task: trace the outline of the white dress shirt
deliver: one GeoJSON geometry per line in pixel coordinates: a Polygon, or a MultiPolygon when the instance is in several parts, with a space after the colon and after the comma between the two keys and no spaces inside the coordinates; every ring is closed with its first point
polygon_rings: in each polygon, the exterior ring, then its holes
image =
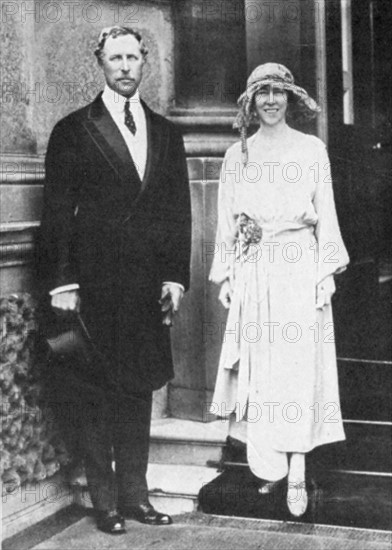
{"type": "Polygon", "coordinates": [[[136,128],[136,132],[134,136],[125,123],[125,114],[124,110],[126,99],[125,97],[117,93],[106,85],[102,95],[102,100],[121,133],[125,141],[141,180],[142,180],[145,172],[147,157],[147,135],[146,118],[144,110],[141,104],[139,90],[136,90],[135,94],[130,98],[129,103],[130,110],[133,116],[136,128]]]}

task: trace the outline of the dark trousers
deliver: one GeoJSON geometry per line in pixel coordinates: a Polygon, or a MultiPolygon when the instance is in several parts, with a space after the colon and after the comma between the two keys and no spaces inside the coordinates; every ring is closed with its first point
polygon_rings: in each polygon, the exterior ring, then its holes
{"type": "Polygon", "coordinates": [[[63,426],[66,419],[66,431],[77,440],[77,445],[84,459],[89,492],[95,510],[99,511],[115,509],[119,505],[131,506],[148,501],[148,489],[146,479],[146,474],[148,463],[150,430],[152,403],[152,392],[134,393],[124,392],[119,388],[108,388],[96,383],[92,383],[79,376],[74,366],[59,365],[55,370],[57,391],[52,393],[52,397],[57,394],[57,407],[62,404],[62,410],[67,409],[67,418],[62,414],[63,426]]]}
{"type": "Polygon", "coordinates": [[[95,401],[88,403],[87,413],[81,427],[81,444],[85,460],[86,474],[90,495],[95,509],[100,510],[114,509],[117,504],[129,506],[148,502],[148,491],[146,479],[146,474],[148,462],[152,396],[152,392],[115,398],[111,403],[107,398],[104,403],[95,401]]]}

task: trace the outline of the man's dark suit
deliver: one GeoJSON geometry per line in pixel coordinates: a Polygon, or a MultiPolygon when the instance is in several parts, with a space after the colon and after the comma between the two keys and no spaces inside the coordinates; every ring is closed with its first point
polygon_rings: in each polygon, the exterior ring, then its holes
{"type": "Polygon", "coordinates": [[[46,158],[46,179],[39,251],[41,274],[45,279],[45,292],[61,286],[76,283],[80,286],[81,314],[99,351],[105,358],[104,363],[88,374],[80,367],[66,378],[74,384],[74,396],[91,409],[89,415],[82,411],[80,419],[88,480],[95,508],[104,510],[114,506],[113,494],[118,489],[120,501],[136,502],[147,499],[146,474],[152,390],[162,387],[173,375],[169,329],[162,324],[162,314],[159,302],[163,282],[178,282],[188,289],[189,279],[191,224],[190,199],[186,162],[182,138],[174,125],[142,104],[146,115],[148,148],[145,175],[141,182],[131,156],[118,128],[104,105],[100,94],[93,103],[69,115],[57,123],[50,138],[46,158]],[[117,489],[110,466],[110,448],[112,444],[116,463],[117,489]],[[94,422],[94,415],[101,415],[99,422],[94,422]]]}

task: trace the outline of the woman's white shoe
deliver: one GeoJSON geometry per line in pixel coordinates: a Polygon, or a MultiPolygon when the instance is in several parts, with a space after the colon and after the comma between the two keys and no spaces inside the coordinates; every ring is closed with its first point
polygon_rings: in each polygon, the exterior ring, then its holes
{"type": "Polygon", "coordinates": [[[308,496],[306,488],[306,483],[304,481],[299,483],[289,482],[288,486],[287,499],[287,505],[290,512],[294,517],[299,517],[303,515],[306,511],[308,504],[308,496]]]}

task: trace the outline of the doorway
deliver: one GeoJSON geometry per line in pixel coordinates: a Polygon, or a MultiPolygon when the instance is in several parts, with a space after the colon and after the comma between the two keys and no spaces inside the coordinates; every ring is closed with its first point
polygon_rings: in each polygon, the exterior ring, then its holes
{"type": "Polygon", "coordinates": [[[391,476],[391,453],[392,329],[392,231],[390,209],[392,194],[391,161],[391,91],[392,77],[390,48],[392,29],[391,3],[386,0],[326,0],[326,46],[329,150],[333,176],[335,197],[342,234],[350,255],[351,262],[346,272],[336,278],[338,292],[334,300],[335,335],[338,357],[341,401],[347,439],[347,450],[339,457],[331,457],[338,467],[368,473],[386,478],[391,476]]]}

